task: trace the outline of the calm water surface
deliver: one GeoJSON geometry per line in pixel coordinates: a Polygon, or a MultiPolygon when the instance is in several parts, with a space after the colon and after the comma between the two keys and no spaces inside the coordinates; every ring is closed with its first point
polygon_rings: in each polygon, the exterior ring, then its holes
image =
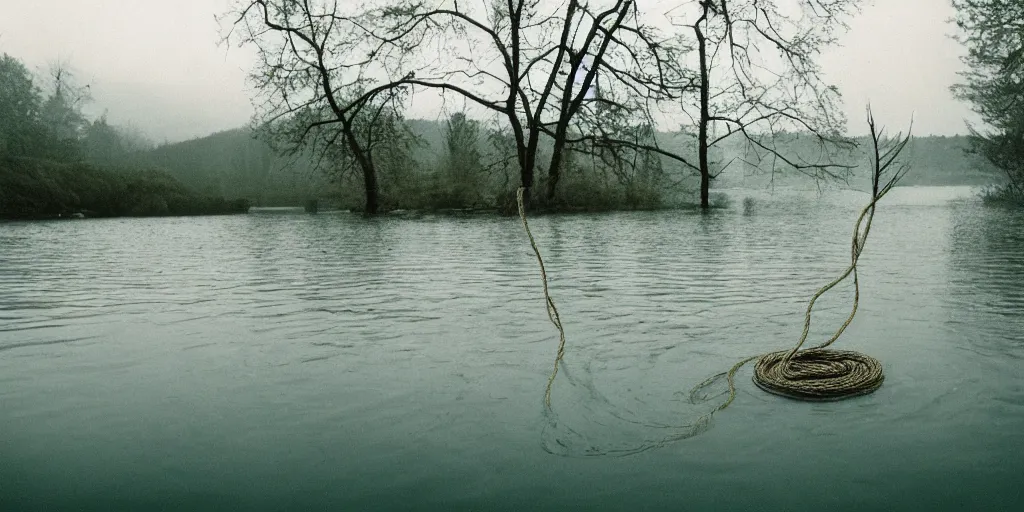
{"type": "MultiPolygon", "coordinates": [[[[531,223],[548,265],[552,291],[566,326],[568,353],[553,396],[553,414],[545,414],[543,395],[558,337],[546,317],[536,262],[515,218],[423,216],[367,219],[345,214],[254,213],[247,216],[0,224],[0,510],[1024,510],[1024,213],[984,208],[965,189],[909,188],[894,190],[881,207],[862,261],[863,298],[859,315],[836,347],[866,352],[885,363],[886,384],[872,395],[838,403],[808,404],[765,395],[741,372],[738,399],[697,436],[668,443],[718,402],[691,403],[689,389],[744,357],[793,345],[809,295],[841,272],[847,261],[849,239],[863,193],[734,193],[736,207],[706,215],[672,212],[542,217],[531,223]]],[[[847,285],[822,301],[811,332],[814,342],[826,338],[849,310],[853,290],[847,285]]]]}

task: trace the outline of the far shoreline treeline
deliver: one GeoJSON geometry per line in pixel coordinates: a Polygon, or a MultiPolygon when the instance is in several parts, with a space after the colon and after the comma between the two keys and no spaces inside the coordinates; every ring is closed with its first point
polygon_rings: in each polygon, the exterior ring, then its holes
{"type": "Polygon", "coordinates": [[[91,121],[83,114],[82,107],[89,99],[89,87],[79,85],[65,63],[54,64],[44,79],[34,76],[23,63],[5,53],[0,58],[0,219],[29,219],[246,213],[250,202],[244,198],[228,199],[195,191],[171,175],[130,158],[152,148],[152,144],[136,131],[110,126],[105,115],[91,121]]]}
{"type": "Polygon", "coordinates": [[[193,192],[165,172],[129,170],[118,171],[104,170],[85,163],[63,163],[47,160],[12,157],[0,158],[0,218],[10,220],[28,220],[61,218],[211,215],[247,213],[251,205],[247,199],[228,200],[200,195],[193,192]]]}
{"type": "MultiPolygon", "coordinates": [[[[194,190],[210,195],[247,198],[257,207],[302,206],[311,200],[347,210],[362,211],[363,197],[358,175],[322,166],[317,170],[315,160],[307,155],[279,156],[249,128],[241,128],[177,143],[167,144],[137,156],[139,163],[164,170],[194,190]]],[[[514,214],[514,166],[501,166],[491,143],[495,136],[477,122],[453,131],[445,121],[414,119],[403,121],[415,143],[402,160],[402,164],[381,172],[381,211],[408,210],[497,210],[514,214]],[[471,139],[471,143],[459,143],[459,137],[471,139]]],[[[647,172],[603,170],[588,158],[571,158],[556,197],[560,202],[541,209],[542,198],[534,198],[537,211],[598,211],[694,207],[699,177],[673,169],[669,163],[655,160],[647,172]]],[[[1006,180],[1000,171],[978,156],[970,154],[967,136],[916,136],[906,151],[906,159],[914,168],[902,186],[961,185],[978,186],[999,185],[1006,180]]],[[[784,188],[818,188],[819,182],[797,173],[770,173],[742,160],[741,145],[724,144],[710,155],[714,166],[725,169],[713,182],[713,188],[779,189],[784,188]]],[[[833,186],[859,188],[864,168],[855,169],[846,182],[836,181],[833,186]]],[[[659,143],[683,145],[686,138],[668,133],[658,133],[659,143]]],[[[867,162],[867,154],[854,153],[849,157],[852,164],[867,162]]]]}
{"type": "MultiPolygon", "coordinates": [[[[88,89],[77,84],[66,65],[53,65],[47,78],[36,77],[18,60],[5,54],[0,60],[0,154],[0,218],[13,219],[224,214],[248,212],[249,206],[266,207],[316,204],[359,212],[364,210],[363,178],[356,168],[319,151],[282,151],[271,135],[259,129],[242,128],[157,147],[136,130],[110,125],[104,116],[89,121],[80,108],[89,100],[88,89]]],[[[496,211],[507,216],[516,213],[515,193],[520,173],[509,133],[457,111],[437,120],[395,118],[386,128],[395,133],[394,141],[376,153],[380,213],[401,210],[436,211],[496,211]]],[[[538,212],[584,212],[694,207],[702,178],[670,157],[639,153],[605,155],[589,153],[569,145],[562,148],[561,174],[552,194],[543,167],[538,167],[537,184],[531,191],[530,208],[538,212]]],[[[905,185],[998,185],[1005,181],[999,170],[977,155],[970,154],[968,137],[917,136],[906,154],[915,171],[908,176],[905,185]]],[[[715,188],[818,188],[820,179],[791,168],[763,165],[770,153],[760,152],[743,137],[723,137],[706,153],[715,188]]],[[[651,130],[638,134],[669,153],[695,159],[695,135],[685,130],[666,132],[651,130]]],[[[815,142],[813,134],[776,133],[774,147],[800,153],[813,153],[815,142]]],[[[856,184],[867,154],[853,147],[840,157],[851,166],[844,183],[856,184]]],[[[543,134],[537,148],[542,161],[554,150],[553,139],[543,134]]],[[[840,178],[831,181],[845,187],[840,178]]]]}

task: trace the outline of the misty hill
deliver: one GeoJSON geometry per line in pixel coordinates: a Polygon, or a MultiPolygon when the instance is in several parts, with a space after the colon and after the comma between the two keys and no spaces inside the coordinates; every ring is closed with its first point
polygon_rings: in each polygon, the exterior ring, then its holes
{"type": "MultiPolygon", "coordinates": [[[[308,158],[278,156],[265,142],[255,139],[249,128],[239,128],[184,142],[166,145],[134,155],[134,164],[163,170],[197,192],[229,198],[246,198],[258,206],[297,205],[312,197],[327,198],[344,195],[358,195],[359,189],[351,183],[344,185],[330,180],[325,170],[316,170],[308,158]]],[[[930,136],[914,138],[906,153],[914,168],[901,184],[906,185],[980,185],[1003,182],[1002,173],[980,157],[966,153],[969,141],[963,136],[930,136]]],[[[406,123],[421,142],[412,150],[411,171],[421,171],[443,165],[445,122],[432,120],[410,120],[406,123]]],[[[739,140],[729,141],[712,151],[712,158],[720,164],[740,156],[716,181],[718,186],[759,188],[768,185],[769,174],[749,165],[737,164],[743,159],[739,140]]],[[[662,132],[658,134],[659,145],[690,156],[694,152],[691,138],[682,135],[662,132]]],[[[791,173],[784,172],[775,176],[777,186],[802,187],[815,186],[811,179],[791,173]]],[[[869,140],[862,138],[859,154],[853,155],[852,163],[866,164],[869,140]]],[[[665,170],[674,169],[678,179],[690,173],[666,157],[662,162],[665,170]]],[[[479,150],[485,155],[491,153],[486,137],[481,134],[479,150]]],[[[850,184],[857,187],[861,169],[850,184]]],[[[798,136],[792,144],[802,144],[798,136]]],[[[426,175],[413,173],[408,178],[426,175]]]]}
{"type": "Polygon", "coordinates": [[[312,172],[310,163],[277,155],[266,143],[255,139],[249,129],[242,128],[213,134],[202,138],[162,146],[135,155],[136,164],[163,170],[198,192],[230,198],[247,198],[256,206],[300,205],[325,182],[319,174],[312,172]]]}
{"type": "MultiPolygon", "coordinates": [[[[968,153],[970,143],[966,136],[930,136],[914,138],[907,147],[907,159],[914,167],[901,184],[906,186],[917,185],[984,185],[996,183],[1004,183],[1006,179],[1005,173],[991,164],[982,156],[968,153]]],[[[862,146],[870,141],[862,139],[862,146]]]]}
{"type": "MultiPolygon", "coordinates": [[[[900,186],[976,186],[1005,183],[1005,174],[982,157],[969,152],[970,144],[966,136],[926,136],[913,138],[901,156],[901,161],[911,164],[911,170],[900,182],[900,186]]],[[[769,185],[772,178],[771,173],[764,169],[745,163],[745,145],[738,139],[728,141],[711,151],[713,161],[731,164],[717,181],[717,185],[738,188],[761,188],[769,185]]],[[[868,189],[870,180],[871,140],[869,136],[855,138],[858,148],[844,157],[840,163],[856,167],[848,178],[848,186],[859,189],[868,189]]],[[[784,169],[774,176],[776,187],[802,188],[815,186],[813,180],[797,172],[784,169]]],[[[814,141],[809,137],[797,135],[786,143],[794,149],[803,149],[806,154],[814,154],[814,141]]]]}

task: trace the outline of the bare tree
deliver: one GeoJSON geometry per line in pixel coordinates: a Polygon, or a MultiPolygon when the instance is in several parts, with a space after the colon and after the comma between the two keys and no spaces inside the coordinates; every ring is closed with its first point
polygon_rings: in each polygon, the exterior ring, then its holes
{"type": "Polygon", "coordinates": [[[83,85],[79,82],[69,61],[61,58],[50,63],[48,71],[50,84],[49,94],[41,105],[40,118],[54,143],[53,156],[62,159],[72,159],[80,157],[81,149],[80,144],[89,123],[81,109],[91,100],[91,87],[87,84],[83,85]]]}
{"type": "MultiPolygon", "coordinates": [[[[434,91],[443,99],[452,94],[468,101],[480,111],[497,116],[510,131],[515,142],[522,187],[532,187],[540,164],[541,136],[550,136],[555,146],[547,162],[546,198],[553,197],[558,183],[564,146],[572,140],[573,121],[594,112],[599,104],[631,113],[639,119],[647,119],[654,104],[679,101],[691,81],[690,73],[680,66],[683,48],[675,40],[640,22],[635,0],[606,1],[601,9],[588,2],[528,0],[427,1],[419,0],[378,0],[345,17],[337,12],[337,3],[319,7],[320,11],[334,13],[328,17],[305,16],[312,35],[298,39],[309,47],[320,48],[307,58],[320,71],[313,77],[326,92],[343,86],[325,84],[337,75],[348,74],[372,95],[398,87],[410,86],[419,91],[434,91]],[[329,65],[327,57],[339,61],[329,65]]],[[[278,8],[280,12],[308,11],[325,2],[275,0],[291,9],[278,8]]],[[[604,144],[636,145],[629,142],[579,132],[577,139],[601,139],[604,144]]],[[[266,20],[262,24],[292,36],[292,31],[283,24],[266,20]]],[[[274,54],[295,53],[296,43],[279,44],[274,54]]],[[[266,13],[268,0],[246,2],[266,13]]],[[[341,118],[346,108],[339,105],[335,115],[341,118]]],[[[659,150],[683,162],[683,157],[659,150]]],[[[268,56],[270,49],[261,47],[261,53],[268,56]]]]}
{"type": "Polygon", "coordinates": [[[260,61],[250,78],[261,94],[254,103],[257,108],[254,123],[295,150],[312,147],[322,158],[333,156],[337,162],[347,163],[361,171],[365,197],[365,214],[378,213],[380,191],[375,150],[393,141],[395,130],[376,130],[377,123],[400,114],[407,91],[400,83],[387,87],[368,88],[375,82],[374,74],[383,72],[357,19],[345,11],[338,1],[283,0],[238,0],[222,21],[227,20],[232,25],[225,41],[256,47],[260,61]]]}
{"type": "Polygon", "coordinates": [[[356,134],[355,118],[382,95],[430,93],[443,102],[452,95],[494,118],[512,135],[522,188],[533,188],[538,170],[546,172],[545,199],[555,197],[567,148],[611,155],[648,154],[671,160],[701,176],[701,204],[707,206],[711,172],[707,149],[737,133],[776,166],[787,166],[817,177],[838,177],[843,167],[834,163],[829,144],[840,142],[843,120],[837,109],[838,91],[823,84],[813,59],[859,0],[704,0],[689,2],[693,21],[676,24],[688,29],[669,33],[646,21],[635,0],[373,0],[342,8],[337,0],[239,0],[231,18],[241,43],[255,45],[263,61],[253,78],[268,101],[261,110],[263,121],[272,121],[310,109],[321,114],[307,119],[301,137],[322,126],[337,125],[338,137],[363,172],[369,213],[376,202],[376,173],[372,154],[356,134]],[[656,137],[625,137],[619,127],[657,126],[671,107],[693,116],[697,128],[697,162],[659,145],[656,137]],[[797,154],[779,147],[773,136],[783,130],[808,132],[821,144],[817,155],[797,154]],[[541,156],[542,141],[551,143],[551,155],[541,156]],[[725,126],[723,134],[713,138],[711,126],[725,126]],[[690,62],[696,49],[697,64],[690,62]]]}
{"type": "Polygon", "coordinates": [[[691,30],[695,39],[697,80],[687,103],[687,112],[696,131],[699,172],[701,177],[701,207],[708,208],[710,180],[714,177],[709,160],[709,149],[736,136],[742,138],[755,162],[747,162],[761,168],[765,158],[773,175],[778,169],[789,168],[816,178],[844,178],[852,166],[841,163],[842,150],[851,148],[854,142],[843,137],[845,119],[839,108],[840,95],[835,87],[825,84],[815,59],[823,48],[835,42],[838,30],[845,27],[845,19],[856,11],[860,0],[693,0],[684,3],[669,12],[675,26],[691,30]],[[811,147],[783,143],[786,131],[813,140],[811,147]]]}

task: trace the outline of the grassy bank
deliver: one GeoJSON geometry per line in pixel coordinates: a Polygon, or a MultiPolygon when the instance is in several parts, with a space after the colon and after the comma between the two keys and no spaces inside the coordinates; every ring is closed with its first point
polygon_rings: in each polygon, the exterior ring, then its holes
{"type": "Polygon", "coordinates": [[[107,170],[80,163],[63,163],[29,158],[8,157],[0,159],[0,218],[15,219],[49,218],[79,214],[98,217],[131,216],[200,215],[246,213],[250,203],[246,200],[229,201],[222,198],[206,197],[195,194],[165,172],[151,171],[107,170]]]}

